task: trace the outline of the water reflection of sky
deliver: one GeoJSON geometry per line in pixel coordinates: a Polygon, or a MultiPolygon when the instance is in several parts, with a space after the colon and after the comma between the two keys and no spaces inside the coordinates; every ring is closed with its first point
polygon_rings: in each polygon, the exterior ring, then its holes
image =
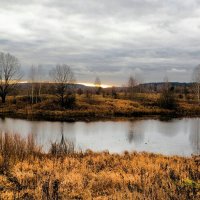
{"type": "Polygon", "coordinates": [[[111,152],[115,152],[119,153],[126,150],[131,151],[145,151],[165,154],[168,155],[183,155],[187,156],[193,153],[198,154],[200,153],[200,118],[194,118],[174,119],[170,121],[149,120],[145,120],[114,122],[110,121],[104,122],[92,122],[88,123],[82,122],[68,123],[62,122],[30,121],[6,118],[7,119],[0,119],[0,131],[7,132],[18,133],[25,137],[27,134],[32,133],[37,135],[37,141],[46,149],[48,149],[50,142],[58,141],[59,143],[62,134],[69,140],[74,142],[77,148],[86,149],[91,149],[95,151],[109,150],[111,152]]]}

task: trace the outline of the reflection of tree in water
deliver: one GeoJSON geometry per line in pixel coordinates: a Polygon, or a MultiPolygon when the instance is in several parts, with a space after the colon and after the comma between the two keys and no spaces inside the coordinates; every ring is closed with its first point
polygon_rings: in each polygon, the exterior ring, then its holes
{"type": "Polygon", "coordinates": [[[129,130],[127,134],[127,140],[128,140],[130,144],[134,142],[134,143],[138,144],[142,143],[142,142],[144,139],[144,134],[141,130],[140,127],[140,123],[142,122],[136,121],[132,121],[134,122],[130,122],[130,125],[129,130]]]}
{"type": "MultiPolygon", "coordinates": [[[[31,122],[30,133],[35,137],[33,138],[37,138],[38,130],[38,123],[34,122],[32,124],[31,122]]],[[[29,133],[28,132],[28,134],[29,134],[29,133]]]]}
{"type": "Polygon", "coordinates": [[[200,119],[193,119],[191,123],[191,127],[190,134],[189,138],[192,145],[192,149],[194,150],[194,154],[195,154],[199,155],[200,153],[200,119]]]}
{"type": "Polygon", "coordinates": [[[179,125],[178,121],[169,120],[165,121],[167,120],[161,120],[163,121],[158,121],[156,125],[157,129],[158,132],[163,135],[169,137],[173,137],[177,135],[182,128],[183,131],[185,127],[183,127],[182,123],[180,124],[179,125]]]}
{"type": "Polygon", "coordinates": [[[132,143],[134,140],[134,131],[133,130],[129,130],[127,136],[129,143],[132,143]]]}
{"type": "Polygon", "coordinates": [[[4,132],[3,125],[5,120],[4,120],[0,118],[0,132],[4,132]]]}
{"type": "Polygon", "coordinates": [[[36,134],[38,131],[38,123],[34,122],[33,121],[30,125],[30,131],[32,134],[36,134]]]}
{"type": "Polygon", "coordinates": [[[71,134],[66,136],[64,129],[64,123],[62,122],[60,126],[60,130],[61,136],[60,144],[63,144],[67,142],[73,143],[75,146],[75,138],[73,137],[68,137],[73,135],[71,134]]]}
{"type": "Polygon", "coordinates": [[[74,153],[75,151],[75,145],[73,141],[71,141],[64,136],[64,126],[62,122],[61,124],[61,138],[60,142],[57,142],[51,143],[50,153],[57,156],[61,156],[74,153]]]}

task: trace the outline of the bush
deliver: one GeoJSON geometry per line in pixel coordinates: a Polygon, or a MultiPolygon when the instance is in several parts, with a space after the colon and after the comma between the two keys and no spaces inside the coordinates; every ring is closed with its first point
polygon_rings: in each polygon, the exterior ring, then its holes
{"type": "Polygon", "coordinates": [[[158,101],[159,104],[161,108],[170,109],[177,109],[177,102],[174,94],[173,91],[163,91],[163,94],[162,92],[158,101]]]}
{"type": "Polygon", "coordinates": [[[67,95],[65,99],[65,108],[67,108],[71,109],[75,107],[76,103],[76,99],[75,95],[67,95]]]}
{"type": "Polygon", "coordinates": [[[60,143],[55,142],[51,144],[50,150],[49,153],[54,156],[59,157],[65,156],[71,154],[75,153],[75,148],[74,143],[65,139],[63,135],[62,134],[62,138],[60,143]]]}

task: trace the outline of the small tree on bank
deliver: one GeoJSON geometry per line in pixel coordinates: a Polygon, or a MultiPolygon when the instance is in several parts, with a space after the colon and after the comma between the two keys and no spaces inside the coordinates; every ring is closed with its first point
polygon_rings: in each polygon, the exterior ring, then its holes
{"type": "Polygon", "coordinates": [[[0,53],[0,96],[3,104],[4,102],[5,104],[7,95],[14,90],[20,81],[22,77],[22,75],[20,71],[20,64],[18,59],[14,56],[8,53],[0,53]]]}
{"type": "Polygon", "coordinates": [[[112,86],[111,93],[112,98],[117,99],[118,96],[117,91],[115,86],[112,86]]]}
{"type": "Polygon", "coordinates": [[[166,78],[161,92],[159,100],[158,100],[160,107],[167,109],[176,109],[177,107],[177,103],[176,98],[174,93],[174,89],[168,81],[168,79],[166,78]]]}
{"type": "Polygon", "coordinates": [[[128,82],[128,88],[129,98],[132,99],[134,98],[135,92],[135,87],[137,84],[137,82],[134,76],[130,76],[128,82]]]}
{"type": "Polygon", "coordinates": [[[99,77],[96,77],[94,84],[96,89],[96,94],[100,94],[102,89],[101,86],[101,81],[99,77]]]}
{"type": "Polygon", "coordinates": [[[30,76],[31,90],[31,102],[33,105],[34,101],[34,94],[35,86],[36,72],[35,68],[32,64],[30,71],[30,75],[28,76],[30,76]]]}
{"type": "Polygon", "coordinates": [[[30,77],[31,91],[31,102],[32,104],[34,103],[38,103],[36,102],[41,101],[41,91],[42,87],[41,78],[41,70],[42,66],[40,65],[39,64],[36,68],[36,66],[32,65],[30,70],[29,79],[30,77]]]}
{"type": "Polygon", "coordinates": [[[200,102],[200,65],[199,65],[194,69],[193,76],[193,81],[194,83],[193,84],[194,92],[197,98],[199,104],[200,102]]]}
{"type": "Polygon", "coordinates": [[[50,71],[50,75],[53,80],[55,83],[55,92],[59,100],[60,104],[62,107],[66,106],[65,103],[69,103],[69,99],[66,98],[69,91],[70,86],[73,87],[71,86],[75,83],[75,79],[74,74],[69,66],[65,64],[62,65],[58,64],[55,68],[50,71]]]}

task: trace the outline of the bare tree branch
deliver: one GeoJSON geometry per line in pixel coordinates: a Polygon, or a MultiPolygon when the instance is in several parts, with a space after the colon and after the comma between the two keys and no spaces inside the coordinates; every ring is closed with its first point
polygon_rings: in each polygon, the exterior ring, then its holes
{"type": "Polygon", "coordinates": [[[7,54],[3,53],[0,53],[0,96],[2,100],[2,103],[5,103],[6,99],[6,96],[13,90],[14,90],[20,81],[22,77],[22,75],[20,71],[20,64],[17,58],[14,56],[8,53],[7,54]]]}
{"type": "Polygon", "coordinates": [[[194,87],[192,88],[194,88],[194,92],[195,92],[197,96],[198,102],[200,102],[200,65],[199,65],[194,69],[193,73],[193,77],[192,78],[194,83],[194,87]]]}
{"type": "Polygon", "coordinates": [[[69,85],[73,84],[75,83],[75,79],[74,74],[69,66],[65,64],[60,65],[59,63],[55,68],[50,71],[50,75],[53,80],[55,83],[55,88],[56,94],[59,98],[59,100],[61,104],[62,108],[64,105],[64,99],[68,89],[69,89],[69,85]]]}
{"type": "Polygon", "coordinates": [[[130,99],[133,99],[135,91],[135,86],[137,85],[137,81],[134,76],[130,76],[128,82],[128,89],[130,97],[130,99]]]}

